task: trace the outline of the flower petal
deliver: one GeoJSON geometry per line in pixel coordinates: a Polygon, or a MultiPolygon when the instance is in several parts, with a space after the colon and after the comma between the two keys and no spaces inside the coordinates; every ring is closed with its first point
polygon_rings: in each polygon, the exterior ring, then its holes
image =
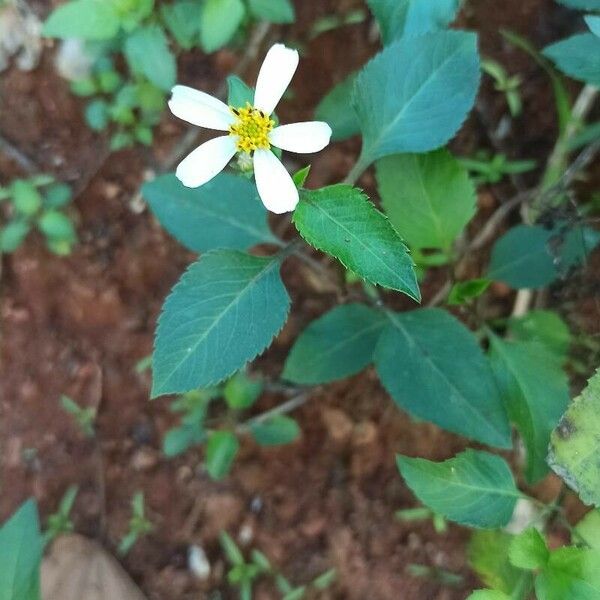
{"type": "Polygon", "coordinates": [[[176,172],[177,178],[187,187],[193,188],[201,186],[209,181],[225,168],[237,150],[235,138],[231,136],[222,136],[211,140],[201,145],[184,159],[178,166],[176,172]]]}
{"type": "Polygon", "coordinates": [[[194,125],[216,130],[227,131],[234,122],[235,118],[226,105],[218,99],[198,90],[188,87],[179,85],[172,88],[172,96],[168,103],[170,109],[174,115],[194,125]]]}
{"type": "Polygon", "coordinates": [[[261,67],[258,77],[256,87],[254,105],[256,108],[263,111],[269,115],[273,112],[291,81],[297,68],[299,61],[298,51],[287,48],[281,44],[276,44],[269,50],[261,67]]]}
{"type": "Polygon", "coordinates": [[[266,208],[273,213],[280,214],[293,211],[298,203],[299,199],[299,193],[291,177],[284,166],[271,151],[261,149],[254,152],[254,167],[256,184],[261,199],[266,208]]]}
{"type": "Polygon", "coordinates": [[[331,128],[326,122],[303,122],[276,127],[270,134],[270,142],[275,146],[281,149],[298,153],[311,153],[320,151],[328,145],[330,141],[332,133],[331,128]]]}

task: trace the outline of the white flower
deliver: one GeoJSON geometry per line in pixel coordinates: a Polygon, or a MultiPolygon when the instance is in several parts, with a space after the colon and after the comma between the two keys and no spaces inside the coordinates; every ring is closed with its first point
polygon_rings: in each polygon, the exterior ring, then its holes
{"type": "Polygon", "coordinates": [[[311,153],[320,151],[329,144],[332,131],[328,124],[321,122],[306,122],[276,127],[271,115],[291,81],[299,62],[298,52],[278,43],[270,49],[266,56],[258,76],[253,106],[229,107],[219,100],[198,90],[178,85],[173,88],[169,107],[174,115],[195,125],[219,131],[227,131],[228,135],[215,138],[198,147],[179,164],[176,175],[186,187],[198,187],[208,182],[226,167],[235,154],[239,152],[252,157],[257,188],[262,201],[268,210],[280,214],[294,210],[299,200],[298,190],[288,172],[271,150],[271,146],[298,153],[311,153]]]}

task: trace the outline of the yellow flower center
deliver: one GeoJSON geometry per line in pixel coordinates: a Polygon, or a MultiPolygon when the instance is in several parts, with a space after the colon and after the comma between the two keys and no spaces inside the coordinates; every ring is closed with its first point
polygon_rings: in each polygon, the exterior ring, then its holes
{"type": "Polygon", "coordinates": [[[271,118],[262,111],[253,107],[248,102],[244,108],[239,108],[229,107],[236,118],[236,122],[229,127],[229,134],[233,136],[237,137],[237,148],[238,152],[250,153],[258,149],[262,149],[269,150],[271,146],[269,139],[269,133],[273,130],[275,123],[271,118]]]}

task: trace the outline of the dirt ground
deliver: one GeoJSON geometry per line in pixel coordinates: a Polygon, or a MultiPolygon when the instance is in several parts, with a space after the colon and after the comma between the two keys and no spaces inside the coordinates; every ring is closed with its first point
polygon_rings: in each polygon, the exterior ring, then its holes
{"type": "MultiPolygon", "coordinates": [[[[143,490],[155,531],[136,545],[123,564],[151,599],[236,598],[224,577],[226,566],[216,538],[222,528],[263,550],[294,583],[301,584],[330,567],[338,569],[338,583],[320,597],[354,600],[463,600],[478,583],[463,557],[469,532],[455,526],[438,536],[430,524],[398,523],[393,512],[417,505],[393,464],[396,452],[444,460],[464,447],[465,441],[427,424],[415,423],[397,409],[369,370],[349,380],[317,389],[297,415],[304,435],[290,447],[264,450],[247,440],[230,478],[213,483],[201,469],[201,451],[196,449],[175,460],[165,460],[160,451],[162,438],[174,421],[167,398],[149,402],[149,374],[136,374],[135,364],[151,352],[154,327],[162,301],[192,256],[170,239],[134,197],[146,171],[162,161],[185,129],[165,112],[153,152],[137,148],[107,156],[107,139],[89,132],[82,119],[82,104],[54,72],[52,44],[47,45],[40,67],[29,74],[13,69],[0,76],[0,132],[43,170],[72,183],[77,194],[73,212],[81,240],[70,257],[60,259],[46,252],[41,239],[30,239],[15,255],[3,258],[0,305],[2,328],[0,379],[0,521],[32,494],[38,499],[43,516],[52,513],[69,484],[81,488],[73,513],[76,529],[114,548],[127,528],[132,493],[143,490]],[[85,440],[70,417],[58,407],[61,393],[98,410],[98,442],[85,440]],[[194,542],[204,546],[214,567],[209,582],[197,582],[187,569],[187,547],[194,542]],[[464,583],[445,588],[434,578],[417,578],[406,571],[410,563],[438,567],[460,574],[464,583]]],[[[492,134],[505,109],[502,98],[486,80],[477,108],[452,147],[463,154],[498,144],[513,158],[544,158],[555,140],[556,128],[549,82],[533,61],[504,42],[498,31],[502,27],[524,34],[539,47],[570,32],[576,22],[572,14],[547,0],[472,0],[463,13],[459,25],[479,31],[482,52],[522,75],[525,112],[500,143],[492,134]]],[[[321,16],[362,6],[359,0],[297,0],[298,23],[273,29],[273,39],[300,42],[306,48],[291,100],[281,107],[282,121],[306,120],[326,90],[377,51],[370,22],[339,29],[309,40],[310,25],[321,16]]],[[[319,285],[300,262],[288,261],[283,273],[294,301],[289,324],[255,368],[276,377],[287,350],[303,326],[335,304],[335,294],[319,285]]],[[[182,58],[179,81],[207,91],[216,90],[241,53],[227,50],[208,57],[196,52],[182,58]]],[[[351,166],[360,145],[354,140],[330,147],[314,160],[311,186],[339,181],[351,166]]],[[[567,301],[572,322],[593,330],[594,288],[565,284],[555,291],[555,298],[567,301]]],[[[508,183],[481,191],[481,212],[472,229],[514,188],[508,183]]],[[[0,185],[24,172],[0,151],[0,185]]],[[[502,314],[511,300],[510,292],[497,285],[489,309],[502,314]]],[[[423,285],[425,300],[437,291],[444,274],[434,272],[423,285]]],[[[265,394],[258,407],[263,410],[283,400],[276,394],[265,394]]],[[[259,585],[257,599],[280,597],[268,584],[259,585]]],[[[51,2],[32,3],[40,16],[48,13],[51,2]]],[[[252,82],[259,64],[253,64],[245,77],[252,82]]],[[[472,263],[474,276],[486,253],[472,263]]],[[[373,184],[368,174],[361,183],[368,189],[373,184]]]]}

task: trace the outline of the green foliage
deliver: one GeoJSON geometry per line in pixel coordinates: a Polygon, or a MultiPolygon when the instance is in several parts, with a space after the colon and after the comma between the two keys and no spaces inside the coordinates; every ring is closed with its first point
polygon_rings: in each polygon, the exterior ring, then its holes
{"type": "Polygon", "coordinates": [[[282,377],[292,382],[307,385],[325,383],[346,377],[359,372],[372,362],[374,350],[382,330],[387,322],[382,312],[360,304],[351,304],[337,307],[311,323],[296,341],[286,361],[282,377]]]}
{"type": "Polygon", "coordinates": [[[458,159],[462,166],[472,173],[473,179],[477,185],[498,183],[503,180],[505,176],[513,174],[521,174],[532,170],[536,168],[536,162],[531,160],[509,161],[504,154],[496,154],[492,156],[486,151],[477,152],[474,158],[464,158],[458,159]]]}
{"type": "Polygon", "coordinates": [[[448,305],[461,305],[469,302],[481,296],[488,288],[491,283],[491,281],[487,279],[475,279],[456,283],[455,283],[450,291],[447,301],[448,305]]]}
{"type": "Polygon", "coordinates": [[[521,577],[522,572],[510,563],[508,556],[508,552],[514,536],[500,530],[478,530],[473,532],[468,548],[467,553],[469,564],[486,585],[499,591],[509,594],[515,589],[521,577]]]}
{"type": "Polygon", "coordinates": [[[455,135],[473,105],[479,84],[479,61],[475,34],[456,31],[444,31],[402,39],[389,46],[368,63],[359,74],[354,88],[353,105],[358,115],[363,137],[361,164],[367,166],[379,158],[393,154],[411,152],[426,152],[440,147],[455,135]],[[405,76],[410,71],[411,77],[405,76]]]}
{"type": "Polygon", "coordinates": [[[455,457],[440,463],[432,462],[421,458],[397,457],[398,467],[407,484],[423,504],[452,521],[478,528],[491,528],[505,526],[511,518],[516,502],[520,495],[516,487],[508,464],[500,457],[481,451],[467,450],[455,457]]]}
{"type": "Polygon", "coordinates": [[[550,230],[541,226],[519,225],[512,228],[497,241],[493,249],[488,275],[490,279],[502,281],[515,288],[539,288],[547,285],[559,277],[566,274],[570,268],[585,260],[588,255],[600,241],[600,234],[590,228],[578,226],[556,226],[550,230]]]}
{"type": "Polygon", "coordinates": [[[200,36],[202,47],[205,52],[213,52],[226,45],[234,36],[242,23],[246,13],[246,9],[242,0],[206,0],[204,4],[201,17],[200,36]]]}
{"type": "Polygon", "coordinates": [[[72,485],[66,491],[61,500],[57,511],[48,517],[47,523],[47,527],[44,533],[44,544],[46,545],[60,535],[70,533],[74,530],[74,525],[70,517],[71,511],[78,493],[78,486],[72,485]]]}
{"type": "Polygon", "coordinates": [[[218,480],[226,476],[230,471],[236,456],[239,450],[239,442],[235,434],[229,431],[217,431],[210,434],[206,445],[205,462],[206,468],[209,474],[213,479],[218,480]]]}
{"type": "Polygon", "coordinates": [[[351,96],[356,81],[357,73],[353,72],[347,77],[333,88],[322,100],[317,107],[315,114],[315,119],[326,122],[331,126],[333,132],[332,141],[339,141],[347,139],[360,133],[360,124],[355,111],[348,109],[348,103],[351,96]]]}
{"type": "Polygon", "coordinates": [[[61,407],[69,414],[73,416],[79,427],[86,437],[94,438],[95,432],[94,426],[96,417],[96,409],[93,407],[82,407],[66,395],[62,395],[60,399],[61,407]]]}
{"type": "Polygon", "coordinates": [[[295,18],[295,11],[291,0],[248,0],[248,4],[251,14],[256,18],[275,23],[285,24],[294,22],[295,18]]]}
{"type": "Polygon", "coordinates": [[[550,555],[546,541],[542,534],[536,528],[528,528],[518,535],[513,539],[509,549],[509,559],[512,565],[521,569],[527,569],[532,570],[546,567],[550,555]]]}
{"type": "Polygon", "coordinates": [[[569,486],[577,492],[584,503],[600,506],[600,469],[598,465],[598,456],[600,452],[600,440],[598,434],[600,430],[600,371],[597,371],[580,395],[570,405],[552,433],[548,458],[549,465],[569,486]]]}
{"type": "Polygon", "coordinates": [[[129,529],[125,536],[122,538],[118,547],[118,553],[122,556],[127,555],[131,549],[137,542],[139,538],[149,534],[154,530],[154,525],[148,519],[145,514],[145,504],[144,495],[140,490],[133,495],[131,502],[132,515],[129,524],[129,529]]]}
{"type": "Polygon", "coordinates": [[[519,117],[522,111],[522,102],[520,92],[520,88],[522,81],[519,75],[510,77],[503,66],[499,63],[490,59],[486,59],[482,61],[482,68],[485,73],[492,77],[495,83],[495,89],[504,94],[512,117],[519,117]]]}
{"type": "Polygon", "coordinates": [[[253,106],[254,100],[254,90],[238,77],[234,75],[230,75],[227,79],[228,91],[228,105],[236,107],[242,107],[249,103],[253,106]]]}
{"type": "Polygon", "coordinates": [[[0,599],[5,600],[40,600],[40,590],[39,571],[42,554],[43,542],[40,530],[37,506],[34,500],[27,500],[0,529],[0,599]]]}
{"type": "Polygon", "coordinates": [[[574,531],[577,540],[580,540],[586,544],[591,548],[596,550],[600,550],[600,510],[595,509],[588,512],[579,522],[574,529],[574,531]]]}
{"type": "Polygon", "coordinates": [[[568,7],[573,9],[586,10],[600,10],[600,0],[557,0],[562,4],[568,7]]]}
{"type": "Polygon", "coordinates": [[[264,350],[285,322],[289,308],[289,298],[279,275],[279,259],[256,257],[230,250],[209,252],[189,267],[166,301],[159,319],[153,356],[153,382],[152,397],[170,393],[184,392],[200,387],[206,387],[231,375],[264,350]]]}
{"type": "Polygon", "coordinates": [[[547,474],[546,455],[551,431],[556,425],[568,402],[568,386],[566,376],[562,370],[559,359],[539,344],[532,342],[508,342],[494,336],[490,337],[492,366],[511,421],[515,423],[524,441],[527,451],[527,462],[525,472],[528,481],[535,482],[547,474]]]}
{"type": "Polygon", "coordinates": [[[188,50],[193,48],[199,35],[200,21],[202,10],[201,6],[194,0],[178,0],[170,4],[164,3],[160,4],[160,10],[162,18],[167,28],[170,33],[181,47],[188,50]]]}
{"type": "Polygon", "coordinates": [[[545,48],[544,55],[556,63],[557,67],[562,71],[574,78],[596,86],[600,85],[600,39],[592,33],[585,33],[573,36],[545,48]]]}
{"type": "Polygon", "coordinates": [[[475,590],[466,600],[511,600],[511,597],[503,592],[495,590],[475,590]]]}
{"type": "Polygon", "coordinates": [[[7,203],[7,222],[0,227],[0,252],[12,253],[23,243],[26,237],[33,229],[37,229],[44,237],[49,251],[59,255],[68,255],[77,239],[72,222],[63,211],[71,198],[71,191],[68,185],[56,182],[53,178],[45,175],[39,175],[24,179],[16,179],[6,188],[0,188],[0,200],[7,203]]]}
{"type": "Polygon", "coordinates": [[[187,248],[198,253],[221,248],[244,250],[261,243],[272,243],[276,241],[267,224],[267,213],[259,199],[254,183],[243,177],[222,173],[205,185],[195,189],[185,188],[174,175],[170,174],[161,176],[143,186],[142,193],[153,213],[165,229],[187,248]]]}
{"type": "Polygon", "coordinates": [[[367,0],[368,5],[378,21],[381,31],[383,42],[388,44],[404,36],[412,36],[445,28],[455,19],[460,7],[460,0],[367,0]]]}
{"type": "Polygon", "coordinates": [[[592,33],[598,37],[600,37],[600,16],[593,15],[589,15],[585,17],[585,21],[589,28],[592,33]]]}
{"type": "Polygon", "coordinates": [[[300,435],[300,429],[297,423],[293,418],[283,415],[278,415],[265,419],[252,425],[250,431],[255,440],[259,445],[266,446],[274,446],[288,444],[296,440],[300,435]]]}
{"type": "Polygon", "coordinates": [[[387,157],[377,162],[377,179],[383,206],[391,222],[410,247],[415,249],[438,248],[449,251],[453,242],[473,216],[475,212],[476,197],[474,187],[465,171],[446,149],[427,154],[400,154],[387,157]]]}
{"type": "Polygon", "coordinates": [[[293,220],[300,234],[309,244],[337,258],[343,265],[371,283],[400,291],[418,301],[420,296],[412,261],[405,245],[389,222],[360,191],[347,185],[340,184],[315,191],[305,191],[294,213],[293,220]]]}
{"type": "Polygon", "coordinates": [[[493,446],[506,448],[511,446],[510,430],[505,410],[495,384],[490,366],[472,333],[447,312],[439,309],[422,309],[403,313],[388,313],[390,323],[381,336],[375,351],[375,365],[381,381],[397,404],[414,416],[430,421],[445,429],[493,446]]]}
{"type": "Polygon", "coordinates": [[[244,410],[253,406],[263,391],[263,382],[259,380],[249,378],[245,373],[240,371],[227,381],[223,388],[223,395],[226,402],[229,407],[234,410],[244,410]]]}
{"type": "Polygon", "coordinates": [[[536,342],[544,346],[549,351],[558,357],[563,361],[566,359],[571,343],[571,334],[567,325],[557,313],[547,310],[533,310],[518,318],[511,317],[508,322],[508,327],[511,337],[519,341],[532,342],[536,342]]]}
{"type": "Polygon", "coordinates": [[[43,34],[48,37],[66,38],[79,38],[87,40],[107,40],[113,38],[118,32],[120,25],[119,16],[113,2],[106,0],[73,0],[57,7],[51,14],[44,25],[43,34]]]}

